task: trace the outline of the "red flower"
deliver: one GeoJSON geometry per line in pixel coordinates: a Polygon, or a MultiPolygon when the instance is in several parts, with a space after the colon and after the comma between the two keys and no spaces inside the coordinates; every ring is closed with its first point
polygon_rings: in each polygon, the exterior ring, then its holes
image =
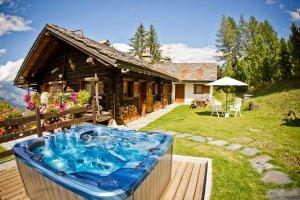
{"type": "Polygon", "coordinates": [[[4,135],[4,131],[1,127],[0,129],[0,136],[3,136],[4,135]]]}

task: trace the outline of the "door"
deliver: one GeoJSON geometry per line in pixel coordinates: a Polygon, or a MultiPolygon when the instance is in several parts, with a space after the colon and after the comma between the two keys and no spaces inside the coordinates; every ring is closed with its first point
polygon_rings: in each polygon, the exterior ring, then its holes
{"type": "Polygon", "coordinates": [[[176,84],[175,87],[175,102],[178,103],[183,103],[184,101],[185,92],[184,87],[185,89],[184,85],[185,86],[184,84],[176,84]]]}

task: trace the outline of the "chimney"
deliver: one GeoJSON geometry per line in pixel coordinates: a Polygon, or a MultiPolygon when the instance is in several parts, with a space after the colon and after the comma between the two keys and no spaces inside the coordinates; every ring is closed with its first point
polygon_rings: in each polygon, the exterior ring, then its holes
{"type": "Polygon", "coordinates": [[[142,54],[142,59],[147,62],[150,63],[152,62],[152,55],[150,54],[150,50],[148,47],[145,52],[145,53],[142,54]]]}
{"type": "Polygon", "coordinates": [[[107,46],[110,46],[111,44],[109,40],[107,39],[103,40],[102,40],[98,43],[103,44],[107,46]]]}

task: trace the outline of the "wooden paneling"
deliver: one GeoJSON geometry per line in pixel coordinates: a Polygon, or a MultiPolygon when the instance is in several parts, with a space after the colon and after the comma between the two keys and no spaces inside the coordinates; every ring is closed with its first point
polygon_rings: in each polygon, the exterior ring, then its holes
{"type": "Polygon", "coordinates": [[[57,184],[47,178],[44,177],[34,170],[21,162],[17,158],[17,162],[20,173],[22,179],[27,193],[31,200],[53,200],[51,199],[60,200],[82,200],[85,199],[72,192],[63,188],[57,184]]]}
{"type": "Polygon", "coordinates": [[[160,199],[160,198],[164,192],[168,184],[171,179],[172,159],[171,155],[172,153],[172,148],[170,148],[168,152],[160,159],[158,163],[142,183],[133,193],[134,200],[156,200],[160,199]]]}
{"type": "MultiPolygon", "coordinates": [[[[178,197],[185,200],[202,200],[204,196],[205,191],[206,173],[207,164],[203,163],[204,164],[182,161],[172,161],[172,165],[171,180],[166,188],[163,193],[162,200],[164,199],[171,200],[178,197]]],[[[18,172],[18,169],[16,167],[6,170],[0,172],[0,200],[13,200],[18,199],[22,200],[29,199],[25,193],[24,187],[18,172]]],[[[53,195],[51,199],[60,199],[64,197],[52,193],[54,191],[61,193],[61,189],[57,190],[51,188],[55,187],[53,183],[42,184],[40,179],[37,178],[38,182],[36,182],[44,188],[48,188],[47,190],[39,191],[37,192],[44,192],[48,191],[53,195]]],[[[139,193],[137,188],[135,198],[132,196],[126,200],[139,199],[147,200],[153,197],[156,194],[139,193]]],[[[143,182],[145,188],[151,189],[151,185],[156,183],[146,178],[143,182]]],[[[162,173],[168,173],[169,169],[169,165],[165,163],[159,167],[163,168],[162,169],[162,173]]],[[[31,172],[27,171],[24,171],[28,177],[31,172]]],[[[162,177],[157,177],[157,175],[153,174],[159,181],[162,177]]],[[[31,175],[28,179],[32,181],[31,175]]],[[[28,186],[32,185],[32,183],[28,183],[28,186]]],[[[70,199],[74,199],[72,197],[68,196],[70,199]]],[[[43,196],[42,200],[46,200],[43,196]]],[[[159,193],[159,190],[155,191],[159,193]]],[[[164,176],[165,178],[168,176],[164,176]]]]}

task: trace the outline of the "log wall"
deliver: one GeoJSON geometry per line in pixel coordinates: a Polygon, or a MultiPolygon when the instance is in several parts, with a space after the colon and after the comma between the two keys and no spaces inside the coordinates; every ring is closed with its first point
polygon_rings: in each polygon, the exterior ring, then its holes
{"type": "MultiPolygon", "coordinates": [[[[115,95],[115,109],[117,109],[124,105],[135,105],[140,113],[141,110],[141,103],[140,94],[136,95],[137,91],[141,92],[140,89],[140,82],[147,82],[147,88],[146,98],[147,108],[147,112],[153,112],[153,102],[162,100],[162,97],[165,96],[169,99],[169,103],[171,103],[171,91],[168,89],[171,85],[171,81],[163,80],[160,78],[143,74],[139,74],[134,72],[122,73],[120,69],[112,66],[106,66],[98,62],[93,65],[86,62],[88,56],[72,47],[65,44],[61,45],[42,67],[38,70],[36,70],[35,81],[38,85],[38,92],[49,91],[49,82],[52,81],[64,80],[67,84],[67,91],[78,91],[85,88],[83,82],[85,77],[93,77],[96,72],[101,83],[105,99],[100,100],[100,104],[105,105],[107,110],[113,110],[114,106],[114,93],[115,95]],[[135,82],[135,98],[125,98],[123,94],[123,83],[124,79],[129,78],[135,82]],[[157,84],[158,95],[153,95],[152,90],[153,90],[152,83],[157,84]],[[75,67],[74,71],[70,66],[69,59],[70,57],[75,67]]],[[[116,112],[116,120],[120,122],[120,116],[117,116],[118,113],[116,112]]]]}

